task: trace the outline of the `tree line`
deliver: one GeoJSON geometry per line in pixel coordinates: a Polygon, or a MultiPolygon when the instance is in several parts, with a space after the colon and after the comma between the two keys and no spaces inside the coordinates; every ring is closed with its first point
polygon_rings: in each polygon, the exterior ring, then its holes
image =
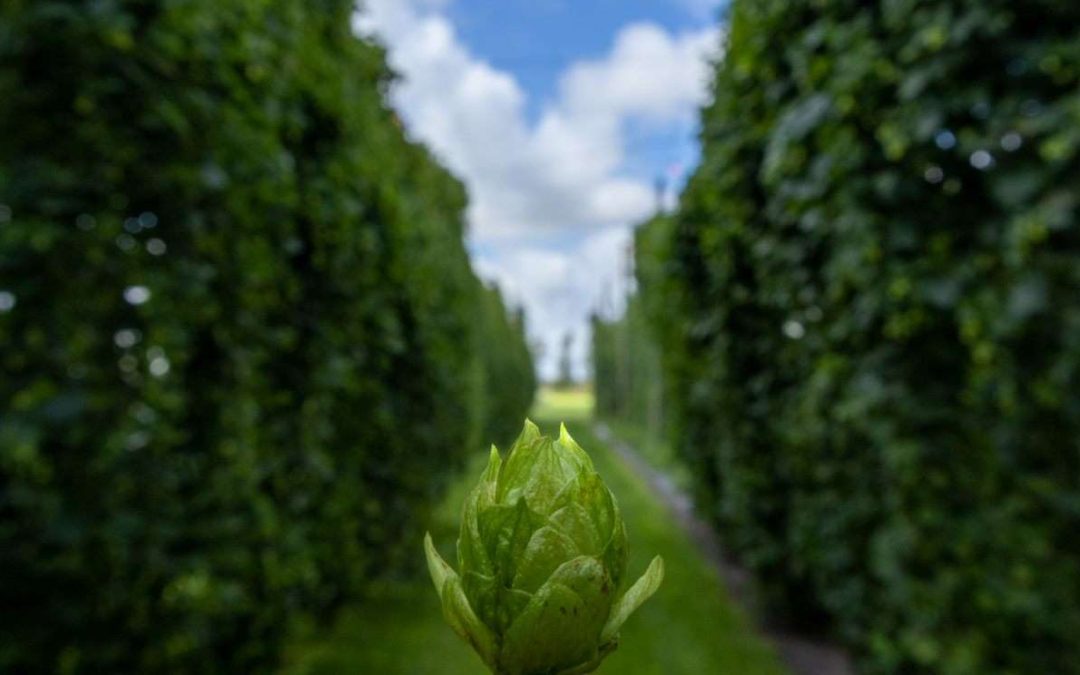
{"type": "Polygon", "coordinates": [[[0,12],[0,244],[0,607],[0,671],[24,673],[262,673],[278,661],[283,638],[296,619],[328,617],[344,602],[361,597],[374,579],[406,572],[419,560],[420,543],[410,539],[466,452],[513,437],[532,399],[535,380],[521,313],[509,313],[499,293],[476,278],[463,243],[466,191],[422,146],[408,139],[386,99],[394,79],[381,48],[351,31],[354,6],[350,0],[240,2],[76,1],[5,2],[0,12]]]}
{"type": "MultiPolygon", "coordinates": [[[[715,523],[728,547],[754,572],[773,612],[792,621],[827,631],[853,648],[865,673],[900,674],[1077,673],[1080,655],[1080,327],[1080,6],[1068,3],[892,0],[878,3],[774,0],[734,1],[727,18],[726,53],[715,67],[714,99],[702,113],[702,158],[672,215],[646,223],[638,234],[639,303],[651,319],[636,339],[657,341],[673,441],[695,475],[698,505],[715,523]]],[[[603,403],[620,391],[604,352],[596,351],[597,398],[603,403]]],[[[623,369],[649,368],[631,360],[623,369]]]]}

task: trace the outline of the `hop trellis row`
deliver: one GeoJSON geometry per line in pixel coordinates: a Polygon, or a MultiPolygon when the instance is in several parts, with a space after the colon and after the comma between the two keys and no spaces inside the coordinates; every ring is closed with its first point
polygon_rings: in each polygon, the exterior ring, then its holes
{"type": "Polygon", "coordinates": [[[543,436],[535,425],[529,421],[504,460],[493,446],[486,470],[464,503],[458,549],[458,572],[451,568],[438,554],[429,535],[424,539],[429,571],[441,599],[444,616],[453,629],[472,645],[495,675],[573,675],[593,672],[617,645],[619,630],[628,617],[658,589],[663,577],[663,560],[656,556],[643,576],[627,588],[624,583],[627,564],[627,533],[614,497],[597,473],[588,455],[571,437],[563,425],[558,440],[543,436]]]}

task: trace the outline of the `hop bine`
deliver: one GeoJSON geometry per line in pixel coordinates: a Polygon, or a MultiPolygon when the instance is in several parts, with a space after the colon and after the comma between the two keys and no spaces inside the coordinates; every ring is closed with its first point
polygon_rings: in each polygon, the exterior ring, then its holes
{"type": "Polygon", "coordinates": [[[570,436],[564,425],[557,440],[541,436],[537,427],[529,420],[504,461],[494,446],[482,477],[465,501],[458,547],[458,573],[437,554],[429,533],[424,541],[430,574],[441,599],[444,616],[453,629],[472,645],[495,675],[575,675],[593,672],[617,645],[619,629],[633,611],[657,590],[663,578],[663,560],[657,555],[641,578],[623,591],[627,559],[627,535],[615,499],[596,472],[588,455],[570,436]]]}

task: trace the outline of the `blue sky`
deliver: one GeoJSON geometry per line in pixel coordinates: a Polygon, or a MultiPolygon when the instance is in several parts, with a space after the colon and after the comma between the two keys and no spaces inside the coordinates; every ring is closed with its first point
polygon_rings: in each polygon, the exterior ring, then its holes
{"type": "Polygon", "coordinates": [[[671,0],[593,0],[585,2],[566,0],[462,0],[447,5],[446,13],[457,28],[463,41],[478,55],[495,67],[512,73],[530,94],[530,115],[536,116],[541,102],[550,100],[554,95],[559,75],[574,63],[586,58],[602,58],[610,48],[613,38],[622,27],[635,23],[651,22],[672,33],[700,28],[716,12],[705,8],[715,3],[678,2],[671,0]]]}
{"type": "Polygon", "coordinates": [[[717,22],[720,0],[369,0],[357,20],[358,31],[374,34],[387,46],[391,65],[403,76],[392,95],[411,135],[424,142],[470,188],[469,245],[478,272],[501,287],[510,301],[526,306],[531,338],[546,345],[540,365],[544,377],[555,374],[555,347],[567,331],[575,335],[574,363],[579,376],[587,375],[587,316],[598,307],[617,311],[626,285],[626,252],[633,226],[656,211],[655,180],[660,176],[677,185],[696,161],[697,109],[705,102],[708,88],[708,60],[721,54],[722,32],[717,22]]]}

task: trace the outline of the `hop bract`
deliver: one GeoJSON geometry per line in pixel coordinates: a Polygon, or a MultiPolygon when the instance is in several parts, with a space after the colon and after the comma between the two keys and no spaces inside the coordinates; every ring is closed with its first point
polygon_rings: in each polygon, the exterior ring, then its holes
{"type": "Polygon", "coordinates": [[[569,675],[592,672],[617,644],[619,629],[630,614],[657,590],[663,576],[663,561],[656,556],[644,575],[623,592],[627,555],[626,531],[613,496],[594,469],[591,460],[563,427],[557,441],[540,435],[538,428],[529,421],[504,461],[493,446],[489,464],[464,505],[458,548],[458,573],[437,554],[429,534],[424,541],[430,573],[442,601],[444,616],[453,629],[473,646],[496,675],[569,675]]]}

